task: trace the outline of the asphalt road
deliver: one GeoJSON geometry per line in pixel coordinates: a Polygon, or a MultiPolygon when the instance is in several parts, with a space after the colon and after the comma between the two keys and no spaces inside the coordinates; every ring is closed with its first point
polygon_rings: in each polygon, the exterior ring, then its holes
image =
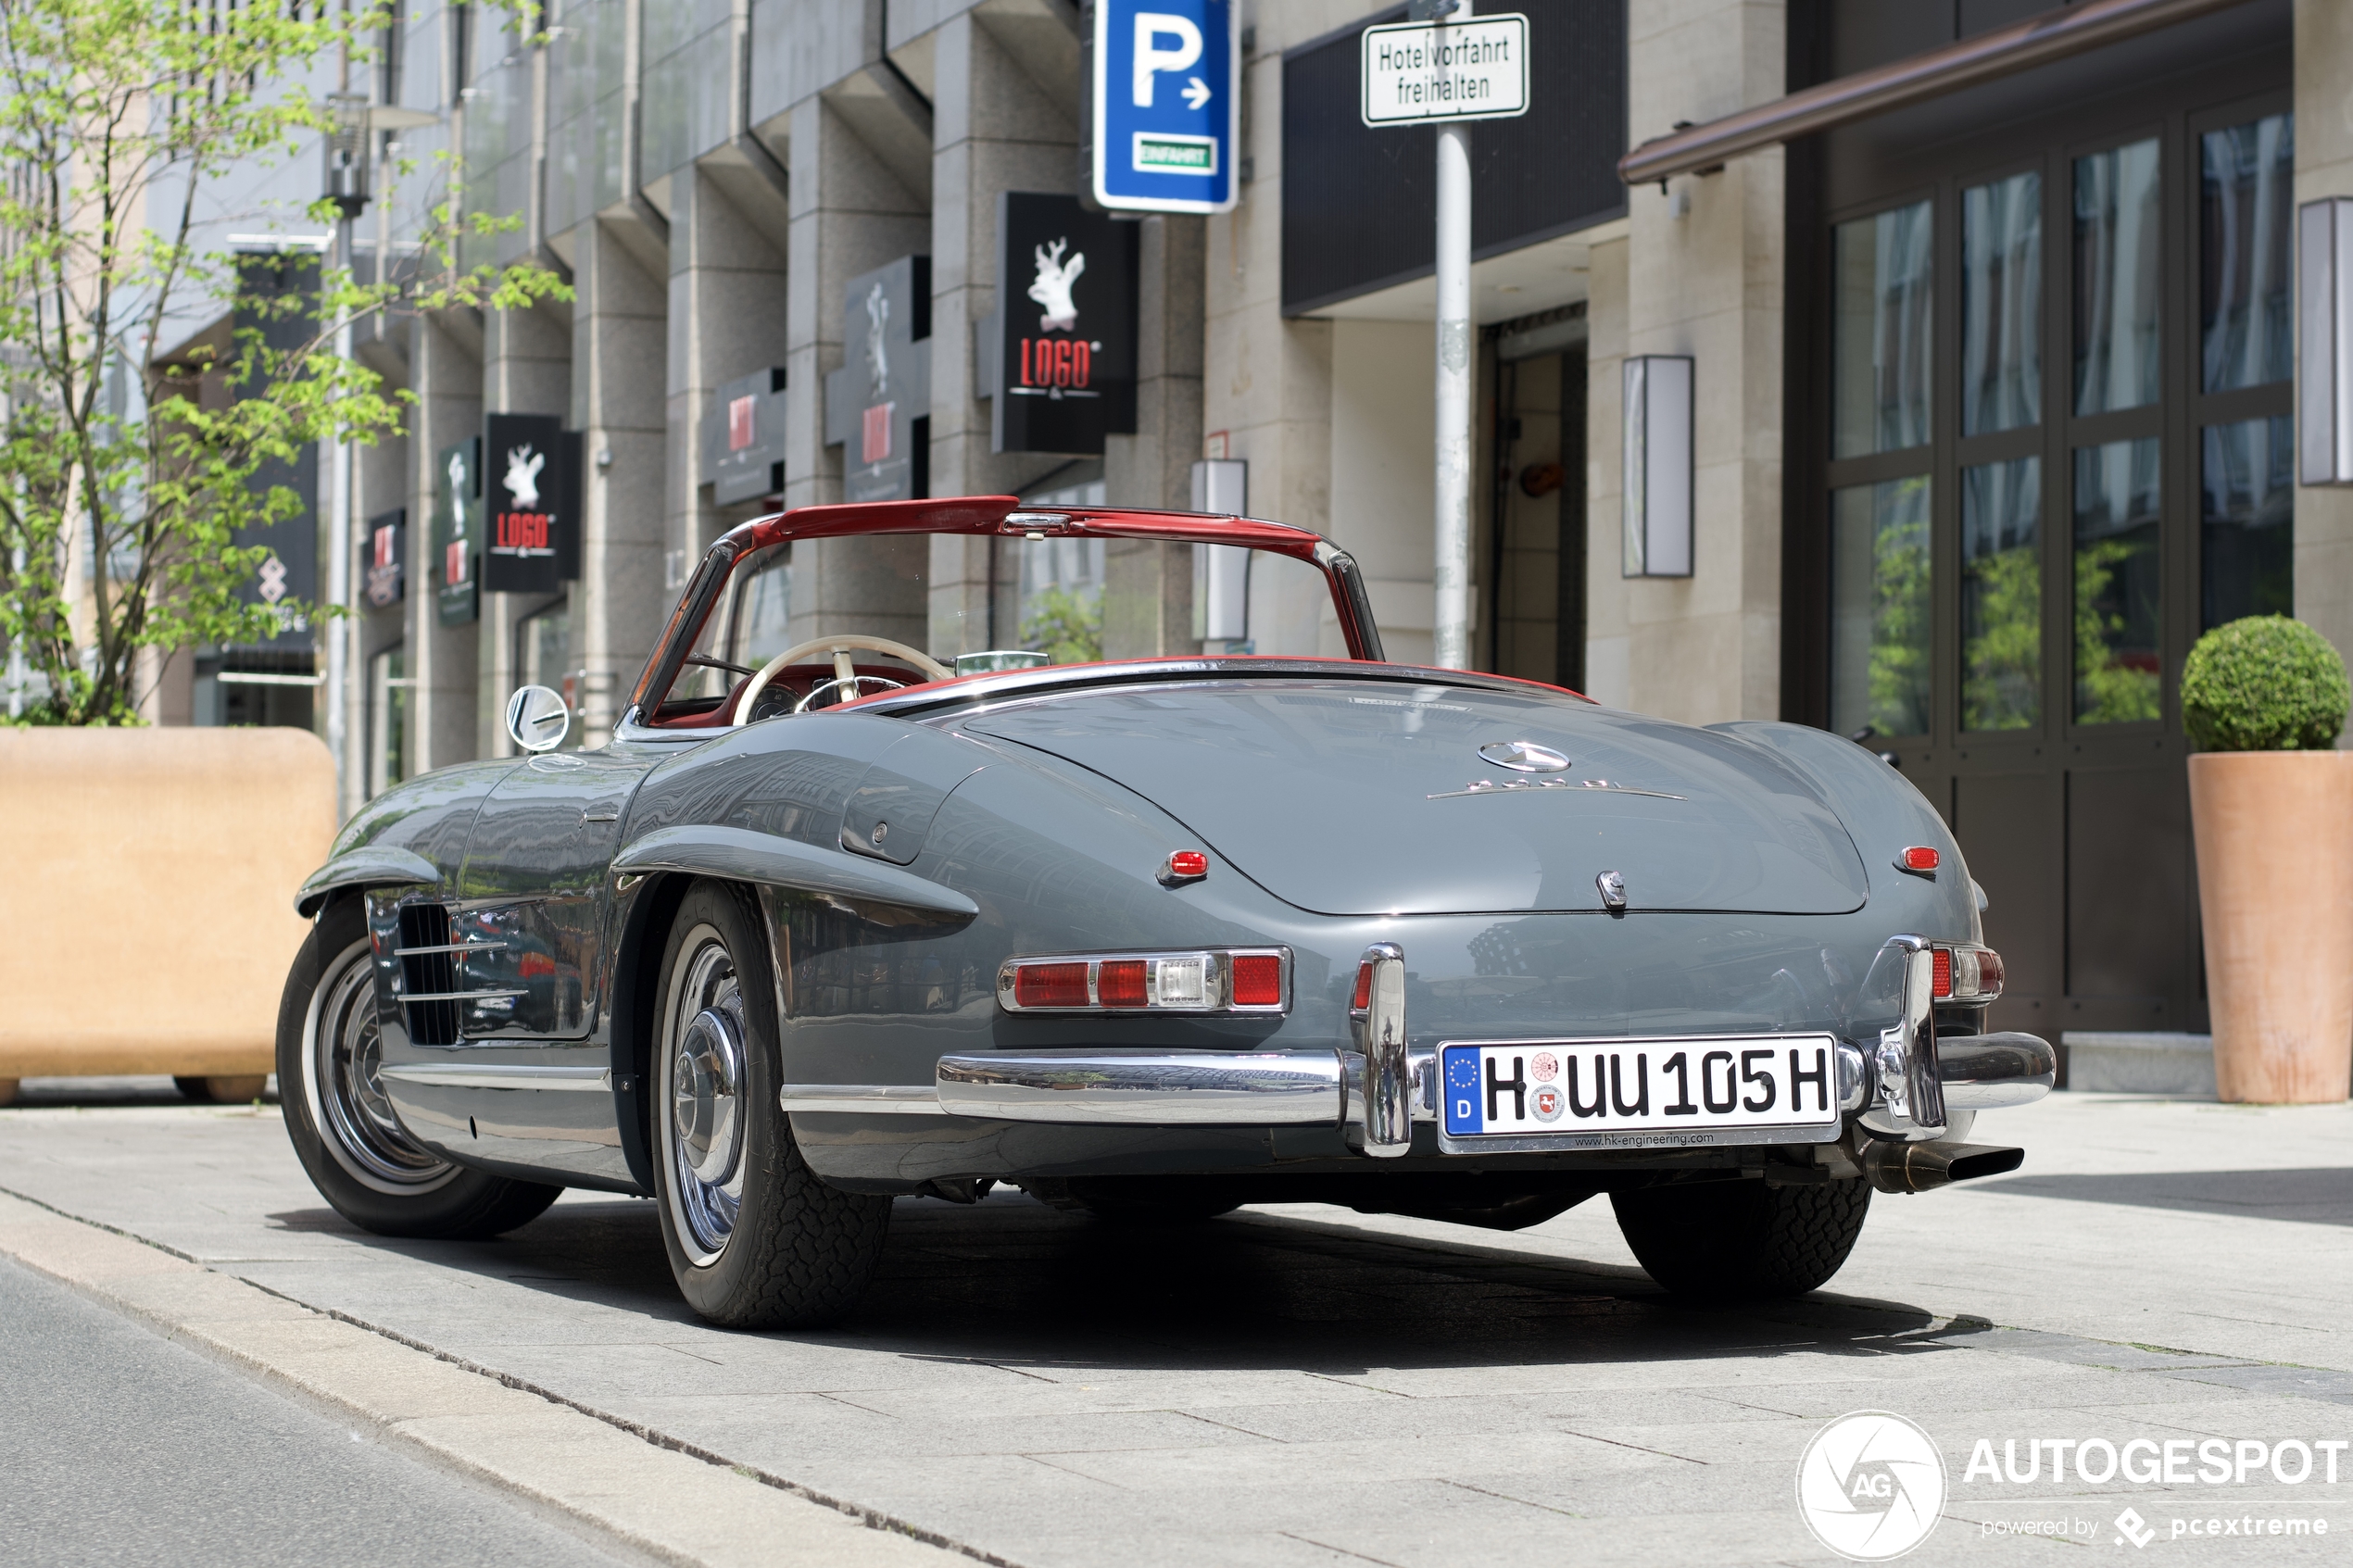
{"type": "Polygon", "coordinates": [[[446,1568],[480,1563],[519,1568],[615,1562],[578,1538],[485,1492],[383,1448],[17,1265],[0,1259],[0,1562],[27,1568],[71,1565],[332,1564],[383,1568],[446,1568]]]}
{"type": "MultiPolygon", "coordinates": [[[[1981,1122],[1974,1135],[2030,1149],[2019,1176],[1876,1204],[1855,1257],[1823,1293],[1756,1309],[1697,1311],[1666,1299],[1634,1266],[1602,1201],[1513,1236],[1312,1206],[1250,1210],[1189,1231],[1123,1231],[1001,1191],[975,1207],[901,1201],[875,1290],[847,1323],[820,1335],[727,1334],[695,1320],[671,1283],[650,1203],[578,1192],[497,1243],[403,1243],[358,1233],[321,1203],[294,1160],[274,1110],[156,1106],[0,1110],[0,1191],[166,1246],[219,1273],[435,1351],[712,1461],[1018,1568],[1290,1568],[1836,1563],[1807,1534],[1792,1490],[1802,1452],[1836,1418],[1868,1410],[1908,1417],[1941,1449],[1951,1482],[1940,1522],[1912,1564],[2051,1562],[2063,1541],[2116,1560],[2208,1564],[2343,1562],[2353,1527],[2353,1449],[2334,1478],[2251,1469],[2219,1485],[2197,1479],[2206,1449],[2353,1440],[2353,1107],[2265,1110],[2067,1094],[1981,1122]],[[2027,1471],[2036,1442],[2090,1440],[2185,1456],[2168,1479],[2027,1471]],[[2189,1536],[2224,1514],[2240,1523],[2325,1519],[2328,1537],[2189,1536]],[[2006,1461],[2015,1476],[1977,1466],[1980,1441],[2006,1461]]],[[[135,1475],[104,1493],[147,1508],[135,1475]]]]}

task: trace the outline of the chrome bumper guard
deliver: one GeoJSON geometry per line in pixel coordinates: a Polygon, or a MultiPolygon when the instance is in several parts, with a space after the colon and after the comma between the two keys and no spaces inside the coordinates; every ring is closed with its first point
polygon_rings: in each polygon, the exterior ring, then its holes
{"type": "Polygon", "coordinates": [[[2023,1033],[1998,1033],[1980,1035],[1943,1036],[1937,1042],[1937,1058],[1944,1101],[1948,1109],[1980,1110],[2032,1104],[2053,1090],[2057,1071],[2056,1052],[2047,1041],[2023,1033]]]}

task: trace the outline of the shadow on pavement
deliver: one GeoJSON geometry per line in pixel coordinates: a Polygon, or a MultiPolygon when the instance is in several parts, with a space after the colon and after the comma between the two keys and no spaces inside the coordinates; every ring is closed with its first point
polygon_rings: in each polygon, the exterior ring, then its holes
{"type": "Polygon", "coordinates": [[[2256,1217],[2342,1226],[2353,1225],[2353,1166],[2302,1169],[2183,1173],[2053,1174],[1982,1181],[1969,1190],[1983,1192],[2005,1191],[2033,1197],[2242,1217],[2256,1217]]]}
{"type": "MultiPolygon", "coordinates": [[[[1951,1348],[1939,1341],[1983,1325],[1948,1323],[1916,1306],[1820,1294],[1800,1299],[1706,1310],[1673,1302],[1637,1271],[1510,1250],[1490,1233],[1466,1229],[1461,1246],[1249,1212],[1191,1225],[1143,1229],[1057,1211],[1013,1191],[968,1207],[902,1198],[878,1274],[860,1309],[838,1329],[775,1337],[889,1351],[911,1359],[1058,1368],[1293,1370],[1340,1377],[1371,1369],[1747,1358],[1798,1351],[1877,1357],[1951,1348]]],[[[510,1236],[485,1243],[417,1242],[358,1236],[361,1243],[563,1298],[698,1326],[675,1289],[649,1201],[566,1201],[510,1236]]],[[[335,1229],[342,1222],[321,1209],[271,1216],[286,1229],[335,1229]]]]}

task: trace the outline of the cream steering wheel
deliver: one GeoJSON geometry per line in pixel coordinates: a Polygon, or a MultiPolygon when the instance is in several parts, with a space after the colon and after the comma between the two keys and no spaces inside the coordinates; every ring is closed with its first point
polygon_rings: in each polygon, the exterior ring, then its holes
{"type": "Polygon", "coordinates": [[[737,705],[734,727],[747,725],[760,696],[780,671],[818,653],[831,653],[835,673],[834,680],[820,685],[848,685],[854,690],[862,678],[857,675],[849,655],[852,649],[882,653],[912,666],[934,680],[949,680],[954,677],[954,671],[907,645],[887,638],[856,633],[844,633],[812,639],[786,649],[765,663],[749,680],[737,705]]]}

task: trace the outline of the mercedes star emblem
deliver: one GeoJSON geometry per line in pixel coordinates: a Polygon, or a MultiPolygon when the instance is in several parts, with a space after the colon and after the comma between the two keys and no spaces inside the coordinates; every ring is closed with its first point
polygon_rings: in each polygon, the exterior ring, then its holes
{"type": "Polygon", "coordinates": [[[1494,766],[1522,772],[1552,772],[1566,770],[1571,766],[1571,759],[1554,749],[1527,741],[1486,743],[1478,748],[1479,758],[1494,766]]]}

